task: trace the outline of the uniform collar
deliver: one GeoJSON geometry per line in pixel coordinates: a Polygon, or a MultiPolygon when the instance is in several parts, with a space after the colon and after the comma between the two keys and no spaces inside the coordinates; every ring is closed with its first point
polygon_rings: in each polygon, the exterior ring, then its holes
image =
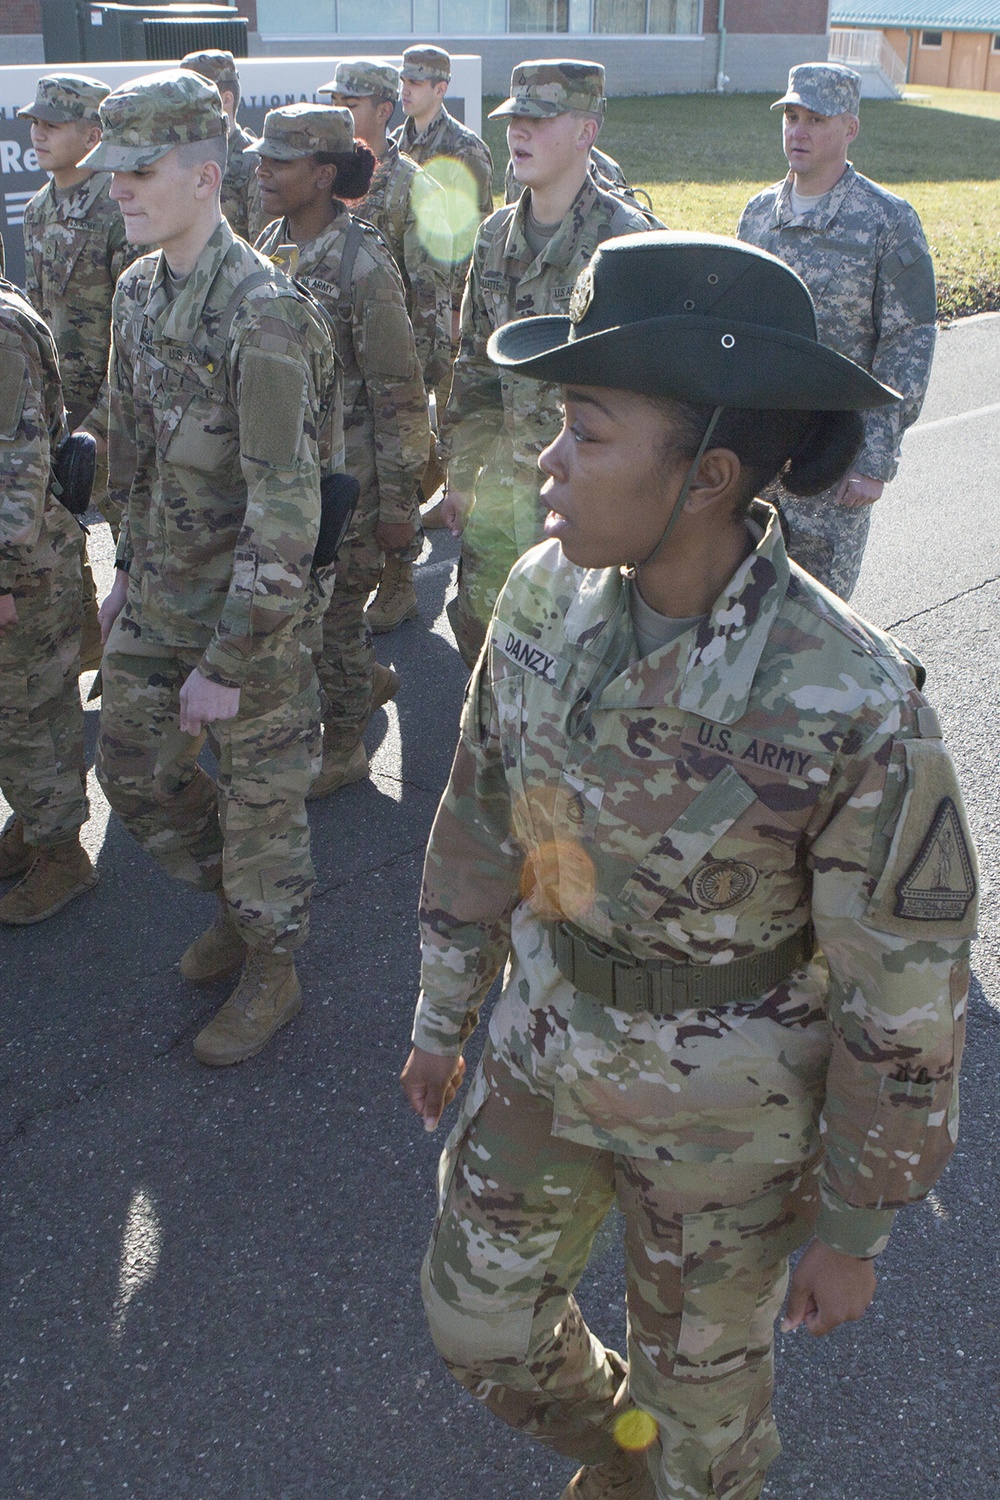
{"type": "MultiPolygon", "coordinates": [[[[588,174],[574,201],[541,253],[540,258],[543,264],[565,269],[570,266],[577,254],[583,230],[598,198],[599,191],[592,177],[588,174]]],[[[521,194],[509,226],[505,248],[505,258],[530,263],[535,259],[525,235],[525,223],[530,204],[530,191],[526,188],[521,194]]]]}
{"type": "Polygon", "coordinates": [[[108,174],[95,171],[69,191],[65,197],[61,199],[57,196],[53,178],[49,180],[48,187],[52,195],[58,216],[63,220],[85,218],[103,191],[107,189],[109,182],[108,174]]]}
{"type": "Polygon", "coordinates": [[[857,176],[852,164],[848,162],[846,169],[838,181],[816,208],[800,215],[794,214],[791,203],[792,175],[790,171],[781,186],[775,208],[775,221],[779,227],[794,225],[817,229],[826,228],[836,216],[853,186],[857,176]]]}
{"type": "MultiPolygon", "coordinates": [[[[341,207],[334,218],[319,235],[299,247],[298,272],[307,273],[324,262],[333,246],[344,233],[350,220],[349,210],[345,207],[341,207]]],[[[282,219],[279,243],[292,245],[287,219],[282,219]]]]}
{"type": "MultiPolygon", "coordinates": [[[[756,544],[719,595],[708,615],[684,634],[643,659],[626,664],[601,692],[601,709],[671,706],[719,723],[735,723],[744,715],[759,662],[787,591],[790,568],[776,511],[757,501],[747,523],[756,544]]],[[[618,570],[583,571],[577,594],[564,619],[565,639],[585,655],[607,658],[615,650],[624,650],[622,605],[626,581],[618,570]]]]}
{"type": "Polygon", "coordinates": [[[433,144],[437,137],[444,134],[449,124],[454,121],[442,103],[440,110],[425,129],[418,134],[412,117],[407,117],[393,138],[399,150],[407,151],[414,147],[423,147],[433,144]]]}
{"type": "Polygon", "coordinates": [[[156,324],[157,337],[179,343],[192,343],[202,330],[204,309],[223,264],[237,239],[224,217],[213,232],[181,291],[171,300],[165,287],[165,258],[160,251],[147,305],[147,318],[156,324]]]}

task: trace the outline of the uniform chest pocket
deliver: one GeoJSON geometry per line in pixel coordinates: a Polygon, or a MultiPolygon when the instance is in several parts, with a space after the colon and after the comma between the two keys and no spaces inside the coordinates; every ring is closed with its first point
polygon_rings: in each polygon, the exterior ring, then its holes
{"type": "Polygon", "coordinates": [[[654,842],[637,868],[622,888],[619,899],[650,919],[655,919],[662,907],[709,851],[756,800],[756,794],[733,767],[724,767],[701,791],[667,831],[654,842]]]}
{"type": "Polygon", "coordinates": [[[46,238],[44,255],[47,276],[60,295],[65,293],[82,254],[91,238],[83,227],[69,229],[64,225],[52,225],[46,238]]]}

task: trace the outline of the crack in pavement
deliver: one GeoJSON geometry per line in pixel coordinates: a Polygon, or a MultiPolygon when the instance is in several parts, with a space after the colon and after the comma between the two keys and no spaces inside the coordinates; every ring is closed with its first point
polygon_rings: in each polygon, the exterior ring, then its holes
{"type": "Polygon", "coordinates": [[[320,889],[315,889],[310,900],[313,904],[340,890],[347,885],[391,867],[400,861],[421,853],[425,850],[427,841],[423,840],[417,844],[394,854],[374,865],[354,870],[320,889]]]}
{"type": "Polygon", "coordinates": [[[986,579],[968,589],[962,591],[935,604],[889,624],[885,629],[891,631],[918,618],[935,612],[940,609],[969,596],[993,584],[1000,583],[1000,575],[986,579]]]}

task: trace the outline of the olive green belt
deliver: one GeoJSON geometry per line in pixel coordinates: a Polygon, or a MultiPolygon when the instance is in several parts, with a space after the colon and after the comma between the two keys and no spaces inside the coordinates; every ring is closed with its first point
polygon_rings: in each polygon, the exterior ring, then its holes
{"type": "Polygon", "coordinates": [[[748,956],[717,965],[639,959],[602,944],[565,921],[551,927],[556,965],[564,977],[578,990],[616,1009],[667,1016],[689,1008],[711,1008],[765,993],[810,959],[816,942],[809,923],[769,950],[758,950],[748,956]]]}

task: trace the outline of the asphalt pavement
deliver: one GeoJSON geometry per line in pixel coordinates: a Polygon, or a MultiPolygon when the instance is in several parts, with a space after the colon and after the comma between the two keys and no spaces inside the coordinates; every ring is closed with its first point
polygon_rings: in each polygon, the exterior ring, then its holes
{"type": "MultiPolygon", "coordinates": [[[[260,1057],[236,1069],[209,1071],[193,1061],[189,1041],[226,992],[193,992],[177,971],[178,954],[212,917],[211,902],[164,877],[116,823],[91,776],[93,815],[86,836],[102,877],[97,889],[36,928],[0,930],[2,1238],[0,1242],[0,1497],[36,1500],[398,1500],[518,1500],[557,1496],[572,1467],[488,1420],[441,1369],[422,1322],[417,1273],[430,1222],[438,1138],[426,1136],[398,1093],[418,972],[415,909],[424,842],[449,767],[465,676],[444,615],[457,544],[436,532],[417,571],[421,618],[377,642],[404,678],[398,697],[371,724],[372,778],[317,805],[312,820],[317,879],[312,938],[299,963],[307,1007],[260,1057]]],[[[988,1500],[1000,1491],[997,1122],[1000,995],[997,874],[1000,809],[997,748],[1000,693],[1000,317],[981,317],[942,333],[925,412],[905,441],[900,475],[878,504],[855,607],[917,648],[963,784],[983,863],[984,898],[964,1081],[964,1132],[956,1158],[927,1204],[903,1214],[880,1268],[879,1298],[865,1320],[822,1341],[779,1336],[778,1413],[786,1445],[764,1491],[769,1500],[988,1500]]],[[[599,1334],[621,1345],[621,1246],[614,1221],[603,1231],[580,1299],[599,1334]]],[[[94,548],[109,567],[107,527],[95,527],[94,548]]],[[[91,760],[97,711],[86,711],[91,760]]]]}

